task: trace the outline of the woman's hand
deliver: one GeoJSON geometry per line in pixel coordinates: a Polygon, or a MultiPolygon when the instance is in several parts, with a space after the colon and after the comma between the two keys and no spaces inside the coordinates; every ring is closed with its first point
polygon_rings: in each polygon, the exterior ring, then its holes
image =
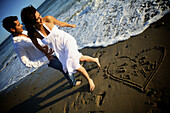
{"type": "Polygon", "coordinates": [[[48,54],[47,52],[46,56],[49,60],[53,60],[54,59],[53,55],[52,55],[54,51],[53,52],[52,48],[50,48],[48,54]]]}
{"type": "Polygon", "coordinates": [[[76,28],[76,25],[74,24],[73,23],[72,28],[76,28]]]}
{"type": "Polygon", "coordinates": [[[53,51],[51,47],[50,50],[46,44],[44,47],[43,45],[43,48],[46,52],[46,56],[48,59],[49,60],[53,60],[53,56],[52,55],[54,51],[53,51]]]}
{"type": "Polygon", "coordinates": [[[46,46],[43,46],[44,51],[45,49],[45,53],[48,53],[48,49],[49,49],[47,45],[45,45],[46,46]]]}

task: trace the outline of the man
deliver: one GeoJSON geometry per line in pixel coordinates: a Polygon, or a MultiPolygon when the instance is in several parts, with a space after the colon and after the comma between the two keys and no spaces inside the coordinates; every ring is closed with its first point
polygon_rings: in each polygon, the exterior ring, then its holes
{"type": "Polygon", "coordinates": [[[10,16],[3,19],[3,27],[14,36],[12,37],[14,50],[15,50],[21,62],[27,67],[32,68],[32,67],[36,68],[41,66],[44,65],[48,64],[48,66],[61,71],[67,79],[71,86],[80,85],[81,83],[81,81],[75,81],[75,77],[73,76],[69,76],[68,73],[66,73],[63,71],[61,62],[58,60],[59,59],[51,54],[53,53],[52,49],[48,49],[48,46],[44,45],[43,44],[40,39],[38,41],[43,48],[48,52],[46,55],[42,52],[37,49],[34,45],[31,40],[27,35],[27,31],[24,31],[23,29],[23,25],[21,25],[16,16],[10,16]]]}

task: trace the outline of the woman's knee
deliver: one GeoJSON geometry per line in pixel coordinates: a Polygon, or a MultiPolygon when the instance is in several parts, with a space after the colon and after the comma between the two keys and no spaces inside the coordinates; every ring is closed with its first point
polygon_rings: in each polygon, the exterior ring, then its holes
{"type": "Polygon", "coordinates": [[[82,62],[86,60],[85,59],[83,55],[82,55],[79,60],[82,62]]]}
{"type": "Polygon", "coordinates": [[[76,71],[81,71],[82,69],[82,65],[80,68],[76,69],[76,71]]]}

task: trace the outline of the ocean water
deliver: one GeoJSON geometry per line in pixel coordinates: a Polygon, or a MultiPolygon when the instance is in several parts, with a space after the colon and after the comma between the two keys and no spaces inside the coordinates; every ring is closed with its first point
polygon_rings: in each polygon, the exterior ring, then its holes
{"type": "MultiPolygon", "coordinates": [[[[52,15],[58,20],[67,22],[71,24],[75,24],[78,26],[75,28],[59,28],[64,30],[74,36],[77,42],[79,49],[86,47],[108,46],[108,45],[116,43],[127,39],[131,36],[137,35],[141,33],[152,23],[158,20],[162,17],[167,13],[170,12],[170,0],[47,0],[37,9],[42,16],[52,15]]],[[[37,69],[33,69],[25,68],[23,64],[19,60],[14,50],[12,45],[11,36],[9,36],[0,46],[0,91],[4,90],[11,85],[17,82],[21,79],[25,77],[30,73],[37,69]]]]}

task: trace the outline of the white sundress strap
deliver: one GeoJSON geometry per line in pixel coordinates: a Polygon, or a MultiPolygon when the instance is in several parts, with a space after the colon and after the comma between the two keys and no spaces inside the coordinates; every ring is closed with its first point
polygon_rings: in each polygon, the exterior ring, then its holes
{"type": "Polygon", "coordinates": [[[36,29],[36,30],[42,37],[46,38],[40,31],[36,29]]]}
{"type": "Polygon", "coordinates": [[[50,33],[51,31],[44,23],[43,25],[50,33]]]}

